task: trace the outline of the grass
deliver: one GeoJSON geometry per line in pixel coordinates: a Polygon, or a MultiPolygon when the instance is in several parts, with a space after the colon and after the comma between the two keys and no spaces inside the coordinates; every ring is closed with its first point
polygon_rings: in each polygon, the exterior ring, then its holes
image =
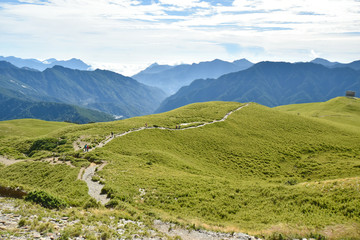
{"type": "Polygon", "coordinates": [[[79,168],[72,168],[64,164],[52,165],[41,162],[19,162],[21,163],[14,164],[7,167],[0,168],[1,177],[0,180],[0,185],[7,185],[8,182],[15,183],[26,190],[43,190],[66,201],[70,204],[76,206],[81,205],[90,198],[87,193],[88,189],[84,181],[76,180],[79,172],[79,168]]]}
{"type": "Polygon", "coordinates": [[[360,198],[360,193],[352,188],[346,188],[333,192],[321,192],[297,183],[359,176],[359,135],[347,133],[330,125],[287,114],[279,114],[277,111],[253,104],[230,116],[227,121],[197,129],[181,131],[169,131],[151,130],[139,132],[114,140],[104,148],[96,150],[99,155],[106,156],[109,164],[100,174],[106,181],[106,186],[114,197],[155,213],[159,216],[166,216],[174,220],[181,219],[187,222],[199,222],[215,226],[220,225],[224,228],[234,227],[239,230],[256,233],[275,225],[284,224],[307,227],[312,226],[316,231],[334,223],[351,223],[360,221],[357,208],[360,198]],[[139,188],[145,189],[146,194],[140,198],[139,188]],[[344,204],[339,204],[340,197],[344,204]]]}
{"type": "Polygon", "coordinates": [[[60,135],[56,133],[61,129],[65,129],[76,125],[68,123],[58,122],[49,122],[40,120],[30,119],[21,119],[23,120],[0,121],[0,155],[3,155],[19,159],[27,158],[23,155],[30,147],[34,139],[43,137],[56,135],[60,138],[60,135]]]}
{"type": "Polygon", "coordinates": [[[13,137],[38,137],[46,135],[54,132],[61,128],[72,126],[74,126],[74,124],[67,123],[63,122],[51,122],[33,119],[23,119],[21,120],[0,121],[0,138],[8,137],[10,135],[13,137]]]}
{"type": "MultiPolygon", "coordinates": [[[[16,143],[24,143],[28,148],[41,137],[61,138],[63,135],[68,142],[54,153],[63,154],[79,159],[105,160],[109,163],[98,174],[105,184],[104,191],[121,205],[131,206],[143,214],[201,228],[230,231],[240,231],[268,238],[292,238],[324,236],[333,240],[348,237],[359,238],[358,228],[360,220],[360,194],[359,187],[360,165],[360,134],[357,121],[359,112],[356,101],[350,105],[347,99],[339,98],[324,104],[323,111],[335,113],[341,117],[312,118],[317,105],[291,106],[290,110],[269,108],[254,104],[233,113],[226,121],[194,129],[180,131],[148,129],[116,138],[105,146],[88,153],[74,153],[71,147],[72,143],[81,137],[94,145],[112,132],[116,134],[143,127],[146,123],[150,126],[161,126],[173,128],[181,123],[198,122],[209,122],[215,119],[220,119],[228,112],[243,104],[216,102],[194,104],[162,114],[140,117],[107,123],[59,126],[41,136],[19,137],[16,141],[6,134],[1,141],[8,141],[13,153],[24,151],[16,143]],[[343,115],[351,116],[348,121],[341,121],[343,115]],[[344,230],[334,232],[341,225],[344,230]]],[[[0,181],[18,182],[30,189],[43,188],[56,196],[61,196],[69,202],[73,195],[80,200],[74,205],[88,202],[87,189],[83,182],[75,180],[80,167],[74,168],[30,162],[12,165],[8,167],[0,166],[0,181]],[[54,184],[62,178],[62,184],[54,184]],[[47,171],[49,177],[41,176],[47,171]]]]}
{"type": "Polygon", "coordinates": [[[274,108],[280,111],[288,112],[290,113],[308,117],[333,124],[338,127],[341,127],[350,131],[360,131],[360,98],[337,97],[326,102],[314,103],[298,104],[281,106],[274,108]]]}
{"type": "MultiPolygon", "coordinates": [[[[21,216],[18,222],[18,227],[26,227],[30,230],[35,230],[42,234],[51,233],[56,236],[60,233],[60,239],[65,239],[83,236],[87,239],[131,239],[136,233],[138,237],[150,236],[151,226],[149,219],[139,217],[138,213],[131,215],[128,208],[118,209],[106,209],[103,207],[96,209],[92,208],[86,209],[76,207],[59,210],[51,210],[32,203],[20,200],[0,198],[0,204],[4,204],[13,206],[14,210],[1,209],[2,214],[8,214],[10,213],[21,216]],[[141,224],[138,224],[140,220],[141,224]]],[[[11,229],[0,230],[0,235],[2,238],[11,239],[11,236],[23,236],[23,229],[15,228],[11,229]]],[[[33,239],[33,233],[30,231],[26,237],[33,239]]],[[[162,234],[154,232],[152,236],[162,236],[162,234]]]]}

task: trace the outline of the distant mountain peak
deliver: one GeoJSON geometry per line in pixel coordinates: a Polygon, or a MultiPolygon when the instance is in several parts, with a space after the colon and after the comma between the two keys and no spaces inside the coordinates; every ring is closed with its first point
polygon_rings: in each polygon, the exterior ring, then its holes
{"type": "Polygon", "coordinates": [[[136,76],[140,74],[153,74],[157,73],[173,68],[173,66],[167,65],[161,65],[156,62],[153,63],[145,69],[140,72],[139,73],[133,76],[136,80],[136,76]]]}
{"type": "Polygon", "coordinates": [[[339,62],[331,62],[326,59],[322,58],[316,58],[310,62],[313,63],[320,64],[327,67],[331,67],[337,64],[339,64],[339,62]]]}
{"type": "Polygon", "coordinates": [[[312,59],[311,63],[314,63],[322,65],[329,68],[344,68],[346,67],[351,68],[355,70],[360,70],[360,62],[359,60],[351,62],[352,63],[347,63],[331,62],[325,59],[321,58],[317,58],[313,60],[312,59]]]}
{"type": "Polygon", "coordinates": [[[248,68],[254,65],[248,61],[242,61],[235,63],[229,62],[219,59],[215,59],[211,61],[206,61],[197,63],[187,64],[182,64],[174,66],[153,64],[146,69],[133,76],[134,78],[143,83],[152,86],[158,87],[165,91],[169,94],[175,93],[180,88],[189,84],[196,79],[205,78],[216,78],[224,74],[240,71],[248,68]]]}
{"type": "Polygon", "coordinates": [[[224,61],[219,59],[215,59],[212,61],[210,62],[216,62],[214,63],[219,62],[226,62],[224,61]]]}
{"type": "Polygon", "coordinates": [[[59,65],[55,65],[51,68],[54,69],[65,69],[66,67],[59,65]]]}
{"type": "Polygon", "coordinates": [[[50,58],[43,61],[41,61],[34,59],[24,59],[11,56],[9,57],[4,57],[0,56],[0,62],[1,60],[9,62],[15,66],[20,68],[25,67],[42,71],[55,65],[59,65],[63,66],[67,68],[82,70],[88,70],[92,67],[81,60],[76,58],[73,58],[69,60],[58,60],[54,58],[50,58]]]}
{"type": "Polygon", "coordinates": [[[45,64],[50,64],[57,61],[58,60],[54,58],[50,58],[45,60],[42,62],[45,64]]]}
{"type": "Polygon", "coordinates": [[[19,68],[14,65],[6,61],[4,61],[0,60],[0,68],[9,68],[16,69],[19,68]]]}
{"type": "Polygon", "coordinates": [[[245,63],[243,62],[249,63],[253,63],[251,62],[245,58],[241,58],[243,59],[234,60],[233,63],[245,63]]]}
{"type": "Polygon", "coordinates": [[[251,62],[244,58],[231,62],[235,65],[244,69],[251,67],[251,66],[255,64],[251,62]]]}

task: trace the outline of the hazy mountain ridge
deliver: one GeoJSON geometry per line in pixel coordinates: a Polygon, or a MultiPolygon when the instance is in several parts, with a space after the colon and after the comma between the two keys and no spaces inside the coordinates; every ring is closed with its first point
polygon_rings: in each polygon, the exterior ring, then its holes
{"type": "Polygon", "coordinates": [[[319,64],[309,63],[296,63],[294,64],[282,62],[261,62],[246,70],[234,73],[224,75],[217,79],[197,80],[193,82],[188,86],[182,88],[175,94],[164,100],[159,108],[156,112],[163,112],[192,103],[218,100],[227,101],[250,102],[256,102],[271,107],[288,104],[314,102],[325,101],[338,96],[343,96],[346,90],[360,91],[360,72],[349,68],[328,68],[319,64]]]}
{"type": "Polygon", "coordinates": [[[342,68],[347,67],[351,68],[355,70],[360,70],[360,60],[354,61],[350,63],[345,64],[347,63],[332,62],[325,59],[319,58],[317,58],[311,61],[311,63],[313,63],[320,64],[326,67],[333,68],[342,68]]]}
{"type": "Polygon", "coordinates": [[[0,62],[0,86],[4,88],[19,92],[33,99],[49,102],[58,102],[76,105],[101,111],[115,115],[127,117],[149,114],[153,112],[166,95],[160,90],[140,83],[131,78],[112,72],[103,70],[85,71],[75,70],[59,66],[47,69],[42,72],[32,71],[18,68],[7,62],[0,62]]]}
{"type": "Polygon", "coordinates": [[[0,61],[6,61],[20,68],[29,68],[37,70],[42,71],[48,68],[51,68],[57,65],[73,69],[84,70],[90,70],[91,66],[85,63],[79,59],[74,58],[67,60],[56,60],[55,58],[51,58],[43,61],[40,61],[36,59],[24,59],[11,56],[7,57],[0,56],[0,61]]]}
{"type": "Polygon", "coordinates": [[[158,87],[170,94],[174,93],[183,86],[190,84],[193,80],[203,78],[216,78],[220,76],[231,72],[235,72],[246,69],[252,66],[254,64],[247,60],[243,59],[232,62],[228,62],[217,59],[212,61],[189,64],[183,64],[175,66],[153,64],[146,69],[131,77],[145,84],[158,87]]]}
{"type": "Polygon", "coordinates": [[[0,102],[1,106],[0,113],[0,121],[7,120],[29,118],[51,121],[64,121],[78,123],[101,122],[114,120],[113,116],[99,111],[82,108],[78,106],[56,102],[52,102],[38,101],[31,97],[25,95],[20,92],[10,90],[4,88],[0,88],[0,102]]]}

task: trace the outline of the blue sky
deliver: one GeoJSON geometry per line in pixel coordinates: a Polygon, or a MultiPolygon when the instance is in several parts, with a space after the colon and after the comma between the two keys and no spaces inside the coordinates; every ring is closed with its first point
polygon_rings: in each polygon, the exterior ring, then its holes
{"type": "Polygon", "coordinates": [[[169,64],[189,63],[212,60],[216,58],[231,61],[242,58],[255,62],[266,60],[279,61],[309,61],[316,57],[322,57],[333,61],[348,62],[360,59],[360,0],[198,0],[0,0],[0,56],[15,56],[25,58],[36,58],[42,60],[53,57],[59,59],[79,58],[96,67],[104,68],[130,75],[154,62],[169,64]]]}

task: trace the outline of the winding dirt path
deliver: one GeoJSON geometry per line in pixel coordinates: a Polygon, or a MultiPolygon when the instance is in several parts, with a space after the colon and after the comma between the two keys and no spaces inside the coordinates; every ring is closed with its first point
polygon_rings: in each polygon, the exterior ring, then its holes
{"type": "MultiPolygon", "coordinates": [[[[156,129],[176,131],[181,131],[189,129],[199,128],[208,125],[216,123],[225,121],[233,112],[238,111],[243,108],[248,106],[249,103],[241,106],[236,109],[229,112],[220,120],[214,120],[210,122],[202,123],[204,122],[199,122],[183,123],[179,126],[186,126],[194,124],[199,124],[199,125],[180,128],[177,129],[161,127],[141,127],[137,129],[130,130],[126,132],[119,134],[115,134],[112,136],[107,136],[105,140],[100,143],[95,147],[89,150],[89,152],[97,148],[103,147],[114,139],[120,137],[124,136],[131,133],[141,131],[147,129],[156,129]]],[[[81,168],[79,172],[78,178],[86,182],[89,190],[89,195],[95,199],[105,205],[109,200],[105,194],[101,194],[101,192],[103,185],[98,182],[95,182],[91,180],[95,174],[95,170],[97,167],[99,172],[107,164],[105,163],[99,166],[93,163],[87,168],[81,168]]],[[[74,150],[78,150],[79,148],[76,143],[77,148],[74,150]]]]}
{"type": "Polygon", "coordinates": [[[21,160],[9,159],[3,156],[0,156],[0,163],[5,164],[3,165],[7,166],[17,163],[24,161],[25,160],[21,160]]]}
{"type": "Polygon", "coordinates": [[[104,205],[111,199],[107,198],[107,194],[101,194],[101,191],[104,185],[103,185],[98,182],[96,182],[92,181],[92,177],[95,175],[96,169],[100,170],[107,164],[105,163],[99,166],[94,163],[91,163],[89,167],[85,169],[81,169],[78,177],[81,177],[82,180],[85,181],[89,189],[88,194],[103,205],[104,205]]]}
{"type": "MultiPolygon", "coordinates": [[[[229,112],[220,120],[214,120],[210,122],[199,122],[183,123],[179,125],[184,127],[178,129],[162,127],[141,127],[137,129],[130,130],[126,132],[118,134],[107,136],[105,140],[101,142],[95,147],[88,150],[90,151],[104,146],[110,142],[115,138],[124,136],[131,133],[141,131],[147,129],[156,129],[176,131],[183,131],[189,129],[199,128],[208,125],[224,121],[233,113],[240,110],[245,107],[250,106],[250,102],[246,104],[241,106],[236,109],[229,112]],[[199,125],[186,127],[186,126],[195,124],[199,125]]],[[[110,200],[105,194],[101,194],[101,192],[103,185],[98,182],[92,181],[92,177],[95,175],[96,167],[99,172],[106,164],[96,165],[95,163],[91,163],[88,168],[81,168],[78,175],[77,179],[85,181],[89,189],[89,195],[104,205],[110,200]]],[[[19,162],[24,160],[17,160],[7,159],[6,157],[0,156],[0,162],[7,166],[19,162]]],[[[50,158],[44,160],[52,164],[56,164],[63,163],[57,159],[50,158]]],[[[82,148],[76,144],[79,140],[73,143],[74,149],[76,151],[82,148]]],[[[87,144],[82,142],[80,137],[80,144],[87,144]]],[[[70,164],[72,163],[67,163],[71,167],[75,167],[70,164]]]]}
{"type": "MultiPolygon", "coordinates": [[[[214,120],[210,122],[197,122],[183,123],[179,125],[182,126],[186,126],[194,124],[200,124],[195,126],[183,127],[178,129],[162,127],[142,127],[118,134],[114,134],[112,137],[111,135],[107,136],[105,140],[101,142],[96,146],[90,149],[89,148],[89,152],[95,150],[96,148],[100,148],[103,147],[114,139],[120,137],[124,136],[131,133],[140,131],[148,129],[158,129],[163,130],[180,131],[197,128],[204,127],[204,126],[216,123],[225,121],[231,114],[242,109],[243,108],[248,106],[252,103],[246,103],[246,104],[239,107],[238,108],[227,113],[222,119],[218,120],[214,120]]],[[[74,147],[75,151],[76,150],[80,149],[78,147],[74,147]]]]}

